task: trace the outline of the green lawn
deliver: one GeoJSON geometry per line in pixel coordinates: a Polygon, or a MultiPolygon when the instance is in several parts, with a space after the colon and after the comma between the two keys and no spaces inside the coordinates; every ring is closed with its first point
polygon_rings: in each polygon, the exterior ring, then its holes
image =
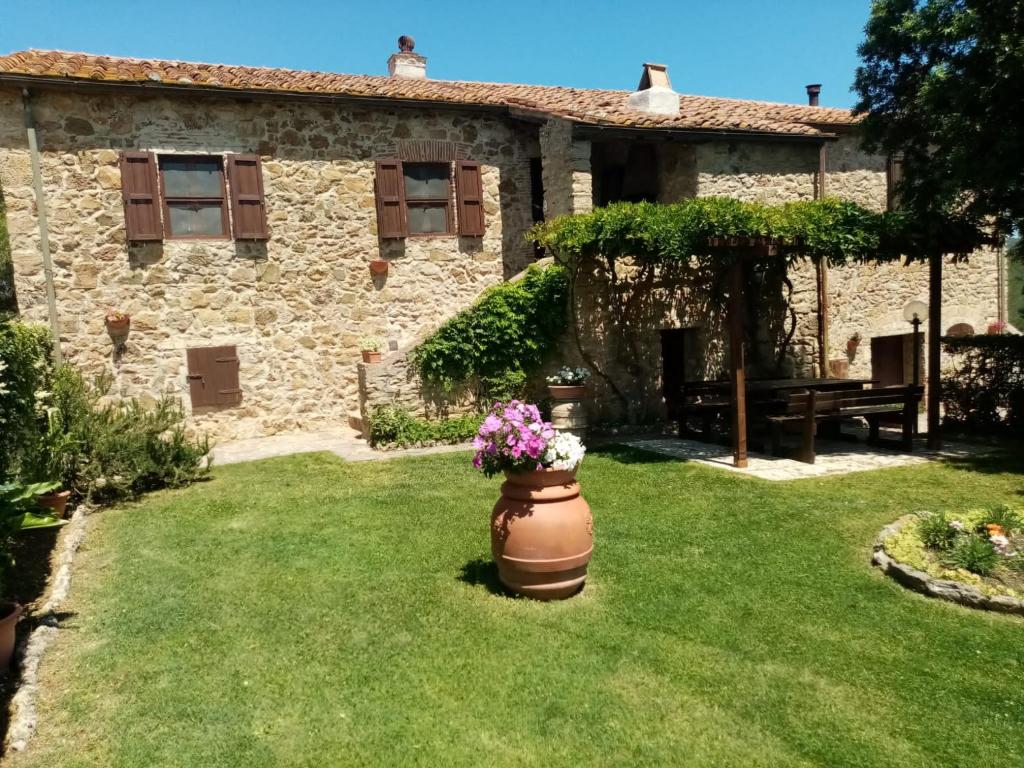
{"type": "Polygon", "coordinates": [[[565,603],[541,604],[494,595],[489,588],[488,514],[499,485],[475,474],[462,454],[356,464],[319,454],[220,468],[210,482],[97,515],[78,564],[67,626],[44,663],[39,731],[29,751],[13,760],[16,766],[440,766],[947,766],[1020,767],[1024,756],[1024,620],[973,611],[906,592],[869,566],[870,544],[881,526],[909,510],[991,502],[1022,503],[1024,458],[984,461],[971,467],[934,465],[788,483],[768,483],[633,452],[610,451],[587,458],[580,476],[595,517],[596,551],[586,592],[565,603]]]}

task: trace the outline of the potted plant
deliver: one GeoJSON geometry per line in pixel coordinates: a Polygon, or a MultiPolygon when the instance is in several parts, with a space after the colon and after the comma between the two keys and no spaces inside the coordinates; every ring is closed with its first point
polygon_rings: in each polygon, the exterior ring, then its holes
{"type": "MultiPolygon", "coordinates": [[[[55,482],[26,484],[12,483],[0,483],[0,571],[7,572],[14,564],[12,553],[12,540],[17,533],[26,530],[57,527],[64,523],[51,514],[41,514],[38,500],[40,496],[54,491],[59,485],[55,482]]],[[[15,601],[3,600],[0,604],[0,669],[7,669],[13,655],[16,637],[15,633],[17,622],[23,612],[23,607],[15,601]]]]}
{"type": "Polygon", "coordinates": [[[1006,321],[998,321],[988,325],[987,332],[990,335],[997,335],[1002,334],[1006,331],[1007,325],[1006,321]]]}
{"type": "Polygon", "coordinates": [[[104,319],[105,325],[108,332],[113,337],[124,337],[129,333],[131,319],[129,314],[111,307],[107,309],[104,319]]]}
{"type": "Polygon", "coordinates": [[[514,400],[506,404],[496,403],[484,419],[473,442],[476,452],[472,464],[490,477],[502,471],[506,478],[491,516],[491,548],[501,582],[514,593],[542,600],[565,599],[583,588],[593,547],[592,518],[589,506],[582,496],[575,475],[585,453],[584,445],[575,435],[558,431],[541,417],[537,406],[514,400]]]}
{"type": "Polygon", "coordinates": [[[359,340],[359,344],[361,349],[362,359],[364,363],[380,363],[384,346],[383,341],[375,337],[364,337],[359,340]]]}
{"type": "Polygon", "coordinates": [[[572,368],[568,366],[563,366],[553,374],[546,378],[550,395],[555,400],[578,400],[585,396],[585,386],[591,375],[590,369],[583,367],[572,368]]]}
{"type": "Polygon", "coordinates": [[[389,261],[382,259],[370,260],[370,270],[372,275],[377,276],[382,276],[387,275],[389,267],[389,261]]]}

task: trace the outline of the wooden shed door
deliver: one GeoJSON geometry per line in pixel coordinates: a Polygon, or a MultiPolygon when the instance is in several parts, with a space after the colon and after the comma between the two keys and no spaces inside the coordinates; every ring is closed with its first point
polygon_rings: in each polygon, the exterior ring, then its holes
{"type": "Polygon", "coordinates": [[[875,337],[871,338],[871,353],[872,379],[878,382],[875,386],[888,386],[901,385],[905,383],[904,346],[904,335],[875,337]]]}
{"type": "Polygon", "coordinates": [[[242,393],[239,382],[239,360],[235,346],[192,348],[187,350],[188,378],[191,400],[193,408],[230,406],[240,404],[242,397],[242,393]]]}

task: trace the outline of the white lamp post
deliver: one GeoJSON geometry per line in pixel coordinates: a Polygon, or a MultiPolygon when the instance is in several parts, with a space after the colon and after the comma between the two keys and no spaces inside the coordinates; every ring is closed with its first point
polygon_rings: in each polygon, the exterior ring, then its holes
{"type": "Polygon", "coordinates": [[[903,316],[906,321],[912,324],[913,328],[913,386],[919,386],[920,382],[919,362],[920,352],[920,324],[928,319],[928,305],[921,301],[915,300],[907,303],[903,310],[903,316]]]}

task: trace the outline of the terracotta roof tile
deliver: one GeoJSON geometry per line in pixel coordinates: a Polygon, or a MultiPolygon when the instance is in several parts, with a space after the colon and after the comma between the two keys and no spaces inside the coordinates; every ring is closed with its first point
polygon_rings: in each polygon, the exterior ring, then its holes
{"type": "Polygon", "coordinates": [[[159,84],[204,88],[258,90],[272,92],[387,98],[515,108],[568,118],[582,123],[623,127],[718,131],[734,131],[813,136],[836,126],[855,124],[858,120],[848,110],[685,95],[681,96],[679,116],[660,116],[637,111],[627,106],[628,91],[457,81],[423,80],[170,61],[125,58],[33,49],[0,56],[0,80],[9,75],[152,85],[159,84]]]}

